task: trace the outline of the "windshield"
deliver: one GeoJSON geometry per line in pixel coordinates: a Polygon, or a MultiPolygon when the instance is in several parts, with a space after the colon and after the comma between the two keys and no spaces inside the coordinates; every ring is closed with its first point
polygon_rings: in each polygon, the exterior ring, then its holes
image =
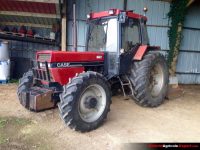
{"type": "Polygon", "coordinates": [[[89,23],[89,30],[87,44],[87,50],[90,51],[107,51],[116,52],[117,50],[117,45],[118,41],[117,36],[118,31],[117,30],[117,19],[115,18],[111,18],[107,19],[100,19],[94,20],[89,23]]]}

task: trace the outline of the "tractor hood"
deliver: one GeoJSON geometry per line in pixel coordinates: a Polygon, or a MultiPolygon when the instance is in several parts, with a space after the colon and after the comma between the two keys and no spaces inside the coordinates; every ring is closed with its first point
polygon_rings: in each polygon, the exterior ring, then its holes
{"type": "Polygon", "coordinates": [[[102,52],[70,52],[64,51],[66,52],[60,51],[55,51],[45,50],[47,51],[43,51],[37,52],[37,53],[36,57],[37,61],[43,62],[47,62],[51,63],[56,62],[103,62],[104,60],[104,53],[102,52]]]}

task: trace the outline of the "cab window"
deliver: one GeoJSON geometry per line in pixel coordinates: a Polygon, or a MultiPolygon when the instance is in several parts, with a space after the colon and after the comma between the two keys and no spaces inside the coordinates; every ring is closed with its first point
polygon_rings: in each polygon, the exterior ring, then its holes
{"type": "Polygon", "coordinates": [[[121,44],[122,42],[121,48],[125,50],[126,51],[127,51],[131,50],[132,46],[133,48],[135,44],[136,46],[136,44],[141,42],[140,36],[140,32],[139,21],[134,19],[127,19],[125,23],[122,24],[122,32],[121,30],[122,35],[122,39],[121,44]]]}

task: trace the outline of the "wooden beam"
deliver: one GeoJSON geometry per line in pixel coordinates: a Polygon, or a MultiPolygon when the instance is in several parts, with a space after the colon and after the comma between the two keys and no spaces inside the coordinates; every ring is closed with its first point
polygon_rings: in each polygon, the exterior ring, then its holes
{"type": "Polygon", "coordinates": [[[0,25],[16,26],[22,26],[22,25],[30,27],[43,28],[50,28],[51,30],[52,26],[52,25],[37,24],[30,23],[26,23],[12,22],[0,22],[0,25]]]}
{"type": "Polygon", "coordinates": [[[35,13],[25,12],[11,11],[0,11],[0,15],[4,15],[19,16],[34,17],[50,18],[57,18],[55,19],[60,18],[60,15],[54,14],[47,14],[35,13]]]}
{"type": "Polygon", "coordinates": [[[66,17],[63,17],[62,20],[62,28],[61,35],[62,33],[61,38],[61,49],[62,51],[66,51],[67,37],[67,28],[66,30],[67,25],[66,21],[66,17]]]}
{"type": "Polygon", "coordinates": [[[36,2],[47,3],[52,3],[59,4],[59,0],[14,0],[17,1],[32,2],[36,2]]]}
{"type": "Polygon", "coordinates": [[[61,7],[62,11],[61,9],[62,16],[61,25],[61,50],[63,51],[67,51],[67,16],[66,18],[67,14],[67,0],[63,0],[63,7],[61,7]]]}
{"type": "Polygon", "coordinates": [[[187,7],[188,7],[196,0],[189,0],[189,3],[188,1],[187,7]]]}

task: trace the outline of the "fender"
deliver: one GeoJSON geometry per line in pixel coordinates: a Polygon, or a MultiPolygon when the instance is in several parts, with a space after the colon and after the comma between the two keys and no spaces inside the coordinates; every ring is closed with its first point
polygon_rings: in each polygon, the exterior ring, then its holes
{"type": "Polygon", "coordinates": [[[133,60],[141,60],[142,59],[144,55],[147,50],[148,46],[146,45],[143,45],[139,46],[139,47],[135,55],[134,56],[133,60]]]}

